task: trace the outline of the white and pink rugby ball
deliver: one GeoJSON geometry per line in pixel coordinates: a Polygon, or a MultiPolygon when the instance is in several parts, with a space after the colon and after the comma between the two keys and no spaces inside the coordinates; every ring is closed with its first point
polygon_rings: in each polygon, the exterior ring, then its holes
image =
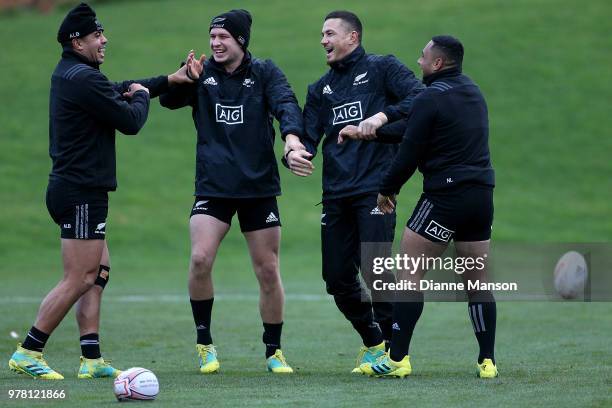
{"type": "Polygon", "coordinates": [[[154,400],[158,394],[159,390],[159,384],[157,378],[154,373],[147,369],[138,367],[134,367],[122,372],[114,381],[114,392],[116,397],[119,401],[136,400],[154,400]]]}

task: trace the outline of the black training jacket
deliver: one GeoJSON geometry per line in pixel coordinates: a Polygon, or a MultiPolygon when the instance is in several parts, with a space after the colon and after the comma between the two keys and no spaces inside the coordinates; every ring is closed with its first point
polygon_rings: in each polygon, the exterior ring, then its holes
{"type": "Polygon", "coordinates": [[[304,132],[301,112],[296,98],[281,70],[271,61],[254,58],[247,52],[240,66],[231,74],[227,73],[222,66],[211,59],[207,60],[202,74],[196,84],[173,87],[160,97],[160,105],[172,109],[177,109],[188,105],[192,107],[192,113],[197,135],[195,195],[228,198],[254,198],[280,195],[280,182],[277,163],[273,147],[275,136],[273,125],[274,116],[279,122],[282,138],[290,133],[299,136],[304,132]]]}
{"type": "Polygon", "coordinates": [[[415,99],[410,117],[382,127],[376,132],[380,142],[401,142],[400,149],[392,165],[381,182],[380,192],[385,195],[396,194],[417,168],[424,175],[423,190],[428,191],[440,190],[464,183],[470,183],[494,186],[494,171],[491,164],[488,142],[489,129],[487,105],[477,85],[457,69],[451,69],[442,71],[424,78],[427,89],[415,99]]]}
{"type": "Polygon", "coordinates": [[[117,83],[110,82],[100,71],[98,65],[86,60],[71,50],[65,50],[51,77],[49,112],[49,153],[52,160],[52,168],[49,181],[62,180],[88,188],[109,191],[115,190],[117,186],[116,175],[115,130],[131,135],[136,134],[143,126],[147,118],[149,106],[149,95],[144,91],[137,91],[131,100],[125,100],[122,95],[134,81],[150,89],[151,98],[167,87],[167,77],[163,76],[147,79],[117,83]]]}
{"type": "Polygon", "coordinates": [[[357,125],[361,121],[381,111],[386,114],[390,122],[406,116],[410,111],[413,100],[424,88],[414,74],[395,57],[366,54],[363,47],[359,47],[340,62],[333,64],[329,71],[315,83],[309,86],[304,112],[305,134],[301,141],[313,156],[321,139],[326,134],[323,144],[323,199],[339,198],[378,191],[381,177],[387,169],[397,151],[397,146],[349,140],[341,145],[337,144],[338,133],[345,126],[350,124],[357,125]]]}

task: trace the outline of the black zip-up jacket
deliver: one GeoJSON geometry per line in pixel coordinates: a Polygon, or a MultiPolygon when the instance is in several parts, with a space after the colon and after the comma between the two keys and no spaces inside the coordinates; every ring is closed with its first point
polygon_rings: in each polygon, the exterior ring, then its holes
{"type": "Polygon", "coordinates": [[[271,61],[254,58],[247,52],[240,66],[231,75],[213,59],[206,60],[203,73],[196,84],[173,87],[159,98],[161,105],[174,110],[190,104],[197,136],[195,195],[226,198],[246,198],[267,197],[280,195],[280,181],[274,149],[275,134],[273,124],[274,117],[279,121],[282,138],[291,133],[299,136],[304,132],[301,112],[296,98],[281,70],[271,61]]]}
{"type": "Polygon", "coordinates": [[[345,197],[378,191],[381,178],[389,166],[393,157],[397,151],[397,146],[351,140],[339,145],[337,141],[338,132],[345,126],[351,124],[357,125],[361,121],[381,111],[386,114],[390,122],[408,115],[414,98],[425,88],[414,74],[395,57],[366,54],[363,47],[359,47],[340,62],[333,64],[328,72],[315,83],[309,86],[304,112],[305,134],[301,140],[309,152],[314,155],[322,136],[326,135],[323,144],[323,199],[329,199],[345,197]]]}
{"type": "Polygon", "coordinates": [[[49,181],[62,180],[88,188],[109,191],[115,190],[117,186],[116,173],[115,130],[130,135],[136,134],[143,126],[147,118],[150,98],[168,88],[167,76],[117,83],[110,82],[100,71],[98,64],[88,61],[72,50],[65,49],[51,77],[49,133],[50,144],[49,153],[52,160],[52,168],[49,181]],[[150,89],[150,96],[144,91],[137,91],[131,100],[125,100],[122,95],[134,81],[150,89]]]}
{"type": "Polygon", "coordinates": [[[489,131],[487,106],[478,86],[458,69],[447,69],[423,78],[428,88],[415,99],[410,117],[382,127],[377,132],[378,140],[382,142],[401,142],[400,149],[396,157],[381,183],[380,190],[381,194],[388,195],[399,193],[401,187],[412,175],[417,168],[424,175],[423,190],[430,191],[446,189],[464,183],[472,183],[494,187],[494,171],[491,164],[488,142],[489,131]]]}

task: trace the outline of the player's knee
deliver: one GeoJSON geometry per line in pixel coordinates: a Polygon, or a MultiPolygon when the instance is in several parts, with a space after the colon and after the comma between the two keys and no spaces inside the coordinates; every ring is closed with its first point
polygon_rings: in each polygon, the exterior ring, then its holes
{"type": "Polygon", "coordinates": [[[96,277],[96,274],[88,273],[84,275],[79,279],[75,279],[71,281],[71,286],[81,294],[87,292],[90,288],[94,286],[96,277]]]}
{"type": "Polygon", "coordinates": [[[340,295],[345,292],[344,288],[336,282],[332,281],[327,281],[326,284],[326,292],[330,295],[335,296],[340,295]]]}
{"type": "Polygon", "coordinates": [[[353,282],[349,282],[342,280],[326,279],[326,290],[328,294],[334,296],[334,297],[339,296],[341,297],[347,294],[350,294],[361,291],[361,286],[359,280],[356,278],[353,282]]]}
{"type": "Polygon", "coordinates": [[[261,287],[264,291],[269,290],[273,290],[281,284],[280,274],[278,268],[278,264],[273,261],[261,263],[255,265],[256,273],[261,287]]]}
{"type": "Polygon", "coordinates": [[[333,296],[334,295],[337,293],[337,288],[328,284],[326,284],[326,291],[328,294],[333,296]]]}
{"type": "Polygon", "coordinates": [[[190,270],[193,277],[198,278],[204,278],[210,275],[212,268],[214,260],[214,256],[208,252],[202,251],[193,252],[191,256],[191,266],[190,270]]]}
{"type": "Polygon", "coordinates": [[[83,293],[88,290],[94,285],[97,275],[98,267],[93,267],[83,272],[82,268],[78,271],[66,271],[63,281],[67,286],[76,291],[80,293],[83,293]]]}

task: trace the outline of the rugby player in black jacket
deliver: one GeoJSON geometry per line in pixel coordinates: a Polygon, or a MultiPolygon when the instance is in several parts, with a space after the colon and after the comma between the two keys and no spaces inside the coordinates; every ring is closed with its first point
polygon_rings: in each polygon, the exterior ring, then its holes
{"type": "Polygon", "coordinates": [[[110,261],[105,238],[108,203],[108,191],[116,190],[115,159],[115,130],[132,135],[137,133],[145,123],[149,107],[149,99],[165,89],[171,84],[191,81],[185,76],[186,67],[169,76],[162,76],[143,80],[112,83],[98,70],[104,59],[107,40],[95,13],[88,5],[82,3],[69,12],[60,27],[57,38],[63,48],[62,57],[51,77],[49,134],[52,165],[47,192],[46,201],[50,215],[60,227],[64,277],[42,302],[34,325],[9,361],[10,368],[14,371],[43,379],[63,379],[62,375],[51,369],[42,357],[42,351],[48,338],[74,304],[79,328],[82,355],[78,378],[116,377],[120,371],[112,367],[101,357],[99,342],[99,317],[102,292],[109,279],[110,261]]]}
{"type": "MultiPolygon", "coordinates": [[[[281,333],[283,318],[284,292],[279,271],[280,219],[276,198],[280,193],[279,173],[273,148],[274,142],[273,117],[279,121],[282,137],[300,137],[303,127],[301,112],[294,94],[282,72],[271,61],[254,58],[247,50],[252,19],[247,10],[232,10],[214,18],[210,25],[210,45],[213,58],[205,61],[202,56],[198,61],[191,52],[187,63],[193,63],[200,68],[188,71],[198,84],[173,88],[159,98],[162,106],[175,109],[190,105],[197,134],[195,201],[191,211],[190,224],[192,248],[189,275],[189,291],[193,315],[197,333],[196,348],[200,358],[200,372],[204,374],[215,372],[220,368],[211,334],[211,313],[214,297],[212,278],[212,267],[219,245],[230,227],[233,216],[237,213],[241,229],[246,239],[260,288],[260,312],[264,328],[263,338],[266,348],[267,370],[277,373],[289,373],[293,371],[284,359],[281,349],[281,333]]],[[[295,149],[302,149],[300,142],[292,144],[295,149]]]]}
{"type": "MultiPolygon", "coordinates": [[[[411,117],[377,130],[377,140],[383,142],[401,142],[400,151],[381,182],[378,206],[384,212],[392,212],[395,208],[395,196],[417,168],[424,174],[423,193],[405,229],[400,250],[410,257],[440,257],[453,239],[458,259],[472,259],[472,266],[461,274],[469,300],[468,311],[480,349],[478,360],[478,375],[483,379],[497,376],[494,354],[496,323],[496,304],[491,291],[475,283],[485,283],[487,278],[486,261],[488,257],[493,216],[494,171],[491,165],[488,142],[489,127],[487,105],[477,85],[462,73],[463,45],[452,36],[436,36],[427,44],[418,60],[427,89],[415,99],[411,117]]],[[[390,355],[375,365],[363,365],[362,370],[368,374],[400,377],[410,374],[411,370],[408,354],[409,345],[413,330],[423,308],[423,293],[417,290],[407,290],[400,294],[394,306],[394,327],[390,355]]],[[[398,270],[398,279],[415,282],[417,288],[426,271],[422,268],[413,272],[398,270]]],[[[340,132],[342,136],[360,137],[356,126],[340,132]]]]}
{"type": "MultiPolygon", "coordinates": [[[[349,11],[333,11],[324,18],[321,43],[325,50],[329,71],[315,83],[309,86],[304,112],[305,133],[301,139],[307,150],[290,152],[286,155],[290,168],[308,170],[299,160],[312,158],[323,135],[323,206],[321,218],[322,258],[323,275],[327,292],[333,296],[337,306],[359,334],[363,343],[354,372],[359,372],[359,363],[373,361],[384,352],[385,340],[390,340],[392,304],[376,297],[369,300],[360,283],[361,244],[371,242],[384,243],[389,250],[394,236],[395,214],[383,214],[376,206],[376,196],[381,179],[396,151],[396,146],[354,141],[340,145],[336,143],[339,130],[349,123],[357,124],[364,134],[375,134],[376,129],[388,121],[394,121],[408,114],[414,98],[424,88],[411,71],[394,57],[367,54],[361,46],[362,26],[358,17],[349,11]]],[[[373,276],[371,271],[362,270],[363,278],[369,286],[373,276]]],[[[387,274],[384,280],[393,280],[393,275],[387,274]]]]}

